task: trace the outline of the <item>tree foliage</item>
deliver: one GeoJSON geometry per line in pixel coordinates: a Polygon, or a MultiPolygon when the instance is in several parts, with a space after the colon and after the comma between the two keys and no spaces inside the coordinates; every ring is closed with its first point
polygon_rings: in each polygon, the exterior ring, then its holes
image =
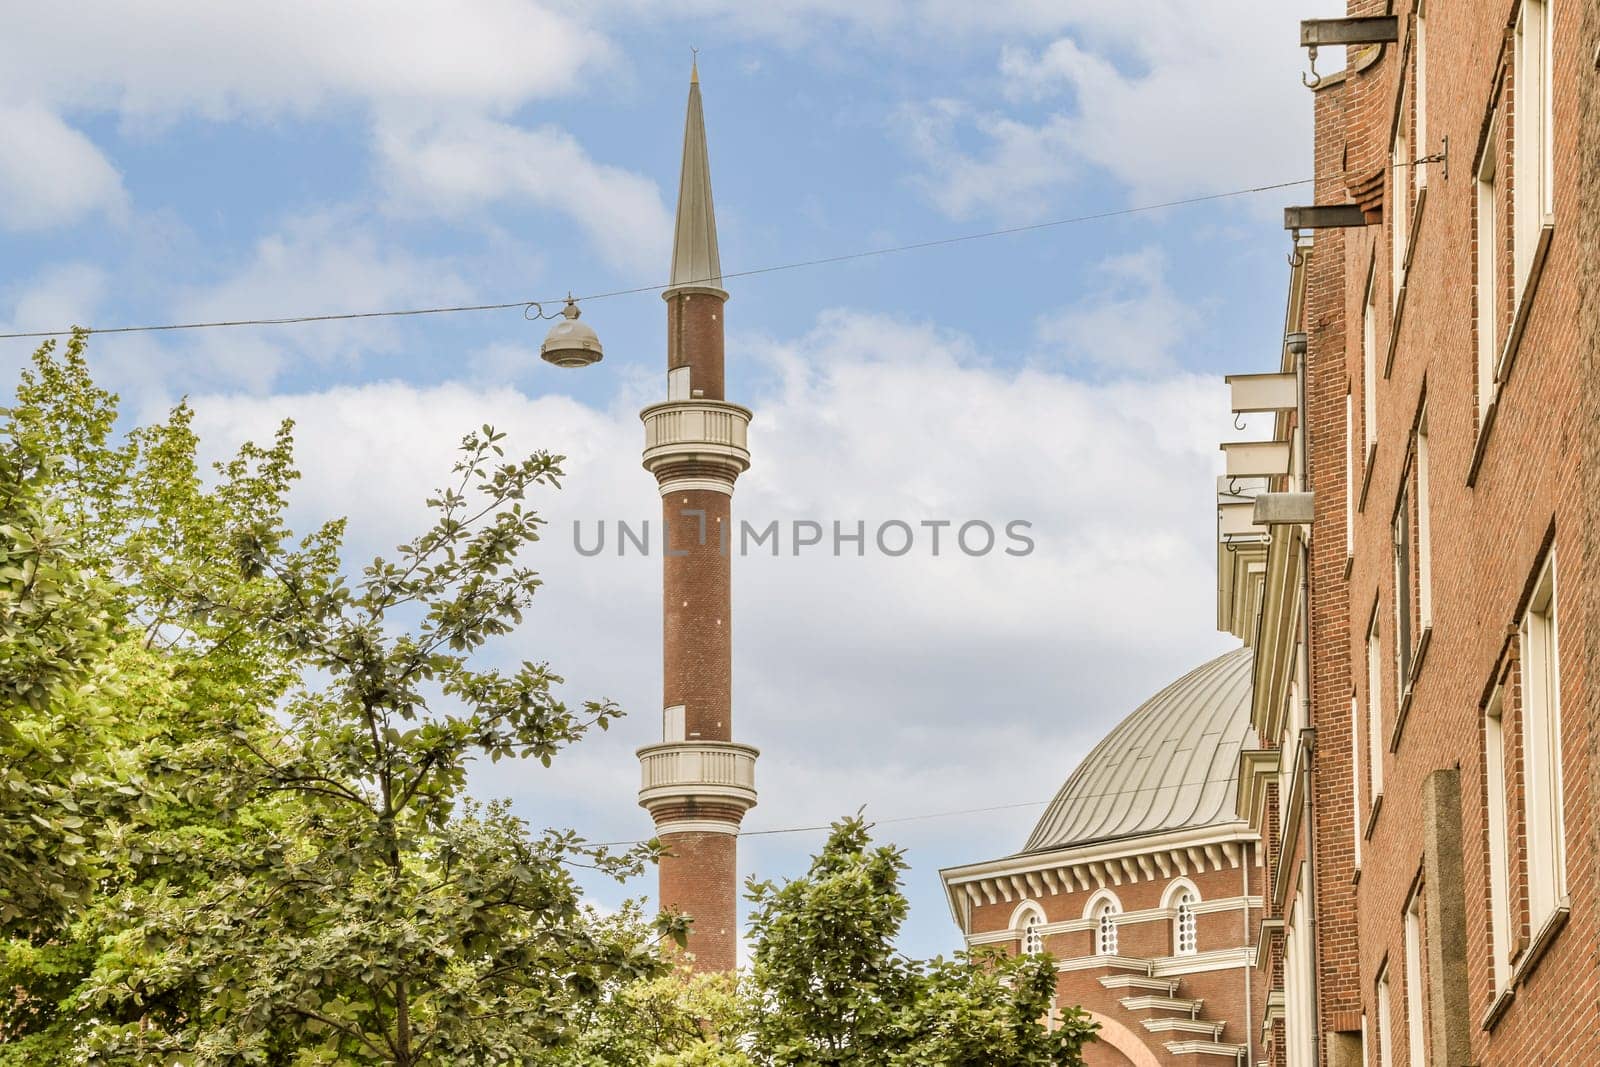
{"type": "Polygon", "coordinates": [[[15,918],[0,949],[0,977],[15,993],[0,1009],[0,1062],[321,1063],[445,1064],[518,1062],[573,1040],[573,1004],[597,996],[602,983],[655,975],[664,968],[652,938],[682,933],[681,922],[627,938],[585,913],[571,864],[622,876],[639,870],[650,852],[592,849],[568,831],[533,831],[500,804],[474,805],[462,792],[471,760],[552,756],[619,711],[604,701],[570,707],[555,695],[561,679],[542,663],[486,666],[484,644],[513,630],[541,583],[517,558],[541,527],[525,497],[560,483],[559,456],[506,459],[502,436],[487,426],[465,438],[449,484],[432,496],[430,527],[347,582],[339,558],[340,521],[297,541],[283,519],[293,479],[292,426],[285,422],[268,448],[248,444],[203,477],[187,403],[160,423],[116,435],[116,398],[92,383],[78,336],[60,356],[47,344],[22,382],[6,423],[5,549],[0,624],[34,636],[8,645],[9,706],[0,765],[31,786],[0,795],[0,824],[32,824],[38,832],[0,853],[0,895],[15,918]],[[92,736],[71,744],[62,727],[85,722],[92,736]],[[42,880],[38,857],[62,857],[42,880]]]}
{"type": "Polygon", "coordinates": [[[571,1067],[1046,1067],[1078,1067],[1095,1027],[1081,1010],[1055,1008],[1056,971],[1049,956],[969,955],[923,961],[906,957],[893,947],[908,908],[900,883],[906,864],[898,848],[871,845],[866,824],[859,819],[839,820],[805,875],[781,884],[753,881],[747,887],[753,909],[748,930],[752,962],[739,976],[686,978],[682,975],[610,991],[588,1017],[588,1036],[560,1062],[571,1067]]]}
{"type": "Polygon", "coordinates": [[[465,793],[474,760],[551,759],[620,712],[608,701],[564,702],[560,677],[541,661],[504,665],[490,645],[517,628],[542,582],[522,561],[542,530],[531,498],[560,487],[561,457],[544,452],[508,459],[503,436],[487,425],[463,438],[449,481],[429,498],[429,524],[388,556],[354,567],[341,555],[341,519],[297,538],[285,520],[295,469],[292,425],[205,468],[187,401],[156,423],[119,432],[117,398],[92,381],[79,334],[62,351],[45,344],[0,419],[0,994],[0,1064],[286,1065],[548,1064],[552,1067],[1073,1066],[1092,1028],[1075,1012],[1052,1016],[1054,973],[1047,960],[991,957],[910,961],[892,948],[906,913],[900,852],[872,845],[860,820],[841,821],[802,879],[751,883],[753,965],[741,976],[686,979],[663,944],[685,942],[683,917],[645,918],[637,907],[604,918],[583,905],[574,867],[626,878],[653,860],[653,845],[612,852],[562,830],[535,830],[499,802],[479,803],[465,793]]]}

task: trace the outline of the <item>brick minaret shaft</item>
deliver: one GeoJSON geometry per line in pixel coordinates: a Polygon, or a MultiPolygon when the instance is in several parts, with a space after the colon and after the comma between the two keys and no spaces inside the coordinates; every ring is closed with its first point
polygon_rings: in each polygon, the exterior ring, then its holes
{"type": "Polygon", "coordinates": [[[642,772],[641,804],[651,813],[666,853],[659,866],[660,907],[688,914],[693,919],[689,945],[697,972],[728,971],[735,967],[738,925],[737,833],[743,816],[755,803],[754,768],[757,751],[732,740],[731,653],[731,498],[736,477],[748,467],[747,430],[751,412],[725,401],[723,310],[729,295],[723,290],[697,70],[691,74],[670,285],[663,294],[667,307],[667,401],[644,408],[645,466],[658,479],[663,515],[663,709],[661,742],[639,749],[642,772]]]}

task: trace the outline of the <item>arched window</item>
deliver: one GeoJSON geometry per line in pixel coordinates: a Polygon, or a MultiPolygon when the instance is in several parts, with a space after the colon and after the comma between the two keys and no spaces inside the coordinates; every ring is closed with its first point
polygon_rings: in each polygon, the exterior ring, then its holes
{"type": "Polygon", "coordinates": [[[1114,918],[1121,911],[1114,900],[1107,899],[1100,902],[1095,909],[1095,945],[1096,955],[1115,955],[1118,949],[1117,926],[1114,918]]]}
{"type": "Polygon", "coordinates": [[[1025,920],[1021,942],[1021,950],[1023,954],[1030,955],[1042,954],[1044,947],[1044,942],[1042,930],[1043,919],[1035,912],[1029,914],[1025,920]]]}
{"type": "Polygon", "coordinates": [[[1174,953],[1178,955],[1193,954],[1197,949],[1197,927],[1194,906],[1196,902],[1194,892],[1184,888],[1175,896],[1173,939],[1174,953]]]}
{"type": "Polygon", "coordinates": [[[1046,920],[1043,912],[1039,905],[1032,901],[1024,901],[1012,915],[1010,926],[1012,930],[1017,931],[1020,953],[1028,955],[1041,954],[1044,950],[1044,928],[1046,920]]]}

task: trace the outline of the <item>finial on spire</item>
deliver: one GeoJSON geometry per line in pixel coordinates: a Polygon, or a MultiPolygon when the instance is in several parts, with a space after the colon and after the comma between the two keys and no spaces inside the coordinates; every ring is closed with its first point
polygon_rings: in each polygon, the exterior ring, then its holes
{"type": "Polygon", "coordinates": [[[698,84],[697,58],[699,49],[691,45],[692,60],[691,71],[691,84],[698,84]]]}

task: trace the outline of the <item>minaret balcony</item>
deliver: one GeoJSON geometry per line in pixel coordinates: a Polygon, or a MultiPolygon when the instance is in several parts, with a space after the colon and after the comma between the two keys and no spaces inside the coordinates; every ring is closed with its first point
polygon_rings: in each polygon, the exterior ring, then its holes
{"type": "Polygon", "coordinates": [[[645,429],[644,467],[657,477],[663,492],[692,488],[711,488],[730,492],[736,477],[749,467],[748,430],[752,412],[743,407],[722,401],[695,399],[669,401],[649,406],[640,413],[645,429]]]}
{"type": "Polygon", "coordinates": [[[755,764],[759,751],[754,747],[733,742],[701,741],[684,741],[650,745],[638,750],[641,767],[640,805],[657,815],[676,821],[690,809],[699,809],[702,817],[714,817],[719,811],[732,819],[734,825],[743,812],[756,805],[755,764]]]}

